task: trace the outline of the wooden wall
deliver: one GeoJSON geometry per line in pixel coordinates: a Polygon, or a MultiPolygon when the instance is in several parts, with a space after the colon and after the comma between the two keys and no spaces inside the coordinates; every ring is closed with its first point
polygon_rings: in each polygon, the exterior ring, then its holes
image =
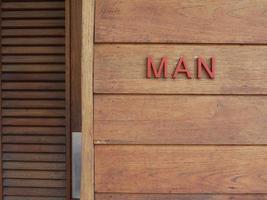
{"type": "Polygon", "coordinates": [[[85,134],[83,164],[84,174],[82,191],[84,199],[93,199],[91,190],[94,186],[95,200],[201,200],[267,200],[267,146],[266,124],[267,114],[267,66],[267,34],[266,0],[244,0],[238,1],[202,0],[198,1],[180,0],[96,0],[95,13],[93,77],[91,70],[92,36],[90,30],[92,16],[88,12],[93,6],[93,1],[84,4],[89,7],[84,8],[83,57],[83,72],[87,73],[83,79],[83,104],[84,114],[83,125],[85,134]],[[200,55],[205,58],[216,57],[216,78],[212,80],[205,77],[201,80],[194,78],[189,80],[181,75],[178,79],[146,79],[146,60],[147,56],[152,56],[157,64],[163,56],[168,56],[170,70],[175,67],[179,56],[183,56],[187,61],[189,67],[195,75],[195,58],[200,55]],[[94,119],[92,126],[90,119],[92,110],[94,119]],[[94,173],[89,162],[94,163],[94,173]],[[93,139],[94,147],[90,143],[93,139]]]}

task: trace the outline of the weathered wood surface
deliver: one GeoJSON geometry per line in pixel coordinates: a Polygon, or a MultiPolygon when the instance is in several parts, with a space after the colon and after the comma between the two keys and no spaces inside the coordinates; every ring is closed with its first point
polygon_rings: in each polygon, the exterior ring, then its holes
{"type": "Polygon", "coordinates": [[[240,1],[236,0],[215,0],[203,0],[199,1],[177,0],[123,0],[96,0],[96,15],[95,38],[96,42],[116,42],[125,43],[129,42],[133,43],[137,42],[154,43],[267,43],[267,19],[266,14],[267,0],[244,0],[240,1]]]}
{"type": "Polygon", "coordinates": [[[94,121],[94,139],[96,144],[198,144],[267,144],[267,134],[265,134],[267,127],[266,118],[267,120],[267,99],[260,96],[195,96],[189,95],[185,96],[177,95],[96,95],[94,99],[95,104],[94,121]]]}
{"type": "Polygon", "coordinates": [[[95,182],[96,192],[133,193],[232,193],[266,193],[267,183],[266,176],[267,170],[266,166],[267,162],[267,148],[263,146],[183,146],[163,145],[159,146],[151,145],[147,146],[141,145],[97,145],[95,148],[95,182]]]}
{"type": "Polygon", "coordinates": [[[97,93],[132,93],[157,94],[161,93],[168,94],[267,94],[267,59],[266,61],[267,50],[267,46],[260,46],[216,45],[110,45],[95,45],[95,52],[94,75],[94,91],[97,93]],[[146,79],[146,57],[153,56],[155,63],[159,66],[161,57],[166,56],[169,58],[168,73],[169,79],[146,79]],[[201,56],[207,59],[214,56],[216,60],[216,72],[215,79],[209,79],[205,76],[200,80],[196,78],[196,69],[197,71],[196,60],[196,56],[201,56]],[[178,78],[174,80],[170,77],[175,67],[180,56],[182,56],[186,59],[188,67],[194,77],[191,79],[186,79],[185,74],[179,74],[178,78]]]}
{"type": "Polygon", "coordinates": [[[246,194],[113,194],[107,193],[109,194],[101,193],[96,193],[95,198],[97,200],[265,200],[267,199],[267,195],[261,194],[252,195],[246,194]]]}

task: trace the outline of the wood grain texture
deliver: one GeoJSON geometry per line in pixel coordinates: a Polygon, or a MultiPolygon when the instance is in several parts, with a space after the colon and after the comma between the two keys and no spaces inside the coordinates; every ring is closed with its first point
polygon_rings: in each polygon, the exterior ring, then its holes
{"type": "Polygon", "coordinates": [[[82,156],[81,154],[82,166],[81,172],[82,176],[81,179],[81,183],[80,198],[83,200],[94,200],[94,156],[93,133],[93,66],[93,62],[94,48],[93,50],[94,42],[94,30],[95,0],[83,0],[82,3],[82,48],[81,55],[82,53],[81,70],[81,82],[82,108],[81,106],[82,114],[82,156]]]}
{"type": "Polygon", "coordinates": [[[162,145],[158,146],[152,145],[147,146],[141,145],[97,145],[95,148],[95,182],[96,192],[133,193],[230,193],[234,194],[239,193],[265,193],[267,185],[266,177],[267,169],[266,170],[267,148],[263,146],[254,147],[250,146],[184,146],[162,145]]]}
{"type": "Polygon", "coordinates": [[[81,132],[81,119],[82,115],[81,106],[81,45],[82,39],[81,35],[82,27],[82,0],[72,0],[71,3],[71,89],[72,93],[71,98],[71,123],[72,131],[75,132],[81,132]]]}
{"type": "Polygon", "coordinates": [[[170,95],[96,95],[94,99],[95,104],[94,127],[94,139],[96,144],[198,144],[267,144],[267,135],[264,134],[267,128],[265,121],[267,117],[267,99],[260,96],[190,96],[170,95]]]}
{"type": "Polygon", "coordinates": [[[267,2],[264,0],[257,0],[253,1],[249,0],[236,1],[228,0],[223,1],[217,0],[216,1],[210,0],[193,1],[181,0],[169,0],[165,1],[159,0],[124,0],[96,0],[96,24],[95,28],[96,42],[116,42],[125,43],[129,42],[162,43],[267,43],[267,38],[266,34],[267,28],[265,25],[267,22],[266,14],[267,2]]]}
{"type": "Polygon", "coordinates": [[[97,193],[95,197],[96,200],[265,200],[267,199],[267,195],[263,194],[258,194],[254,195],[248,194],[113,194],[97,193]]]}
{"type": "Polygon", "coordinates": [[[266,58],[267,46],[251,46],[221,45],[217,46],[211,45],[95,45],[95,52],[94,79],[94,91],[97,93],[134,93],[157,94],[161,93],[168,94],[267,94],[267,67],[266,69],[267,62],[266,58]],[[194,78],[187,80],[184,74],[180,74],[177,79],[173,80],[172,78],[164,79],[146,79],[146,58],[152,55],[158,67],[161,57],[166,56],[169,58],[168,72],[169,78],[176,66],[180,56],[184,57],[194,78]],[[209,79],[206,77],[200,80],[196,78],[196,69],[197,71],[196,60],[197,55],[208,59],[213,56],[216,58],[216,71],[215,79],[209,79]]]}

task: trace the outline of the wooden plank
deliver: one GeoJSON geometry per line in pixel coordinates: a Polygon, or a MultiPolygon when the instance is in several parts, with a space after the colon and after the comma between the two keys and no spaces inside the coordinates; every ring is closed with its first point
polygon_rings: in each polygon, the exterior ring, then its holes
{"type": "Polygon", "coordinates": [[[28,196],[4,196],[3,200],[65,200],[65,197],[46,197],[34,196],[36,197],[32,196],[34,197],[28,196]]]}
{"type": "Polygon", "coordinates": [[[26,29],[20,28],[18,29],[2,29],[2,36],[5,37],[12,37],[17,36],[15,37],[32,36],[51,36],[55,37],[56,36],[64,36],[65,34],[65,29],[61,28],[43,28],[45,29],[36,28],[26,29]]]}
{"type": "MultiPolygon", "coordinates": [[[[13,170],[4,170],[3,174],[3,178],[22,179],[58,179],[64,179],[66,178],[65,173],[64,171],[60,172],[62,171],[27,171],[27,173],[24,172],[26,171],[22,171],[18,170],[19,171],[13,170]]],[[[49,187],[48,184],[47,187],[49,187]]]]}
{"type": "Polygon", "coordinates": [[[267,117],[267,99],[260,96],[201,96],[161,95],[96,95],[94,99],[95,104],[94,111],[94,139],[96,144],[157,144],[267,144],[267,135],[264,134],[267,127],[265,121],[267,117]]]}
{"type": "MultiPolygon", "coordinates": [[[[65,70],[65,65],[63,64],[26,64],[28,65],[22,64],[6,64],[2,66],[3,68],[3,72],[64,72],[65,70]]],[[[30,47],[33,48],[35,47],[30,47]]]]}
{"type": "Polygon", "coordinates": [[[13,152],[36,153],[62,153],[66,152],[66,150],[65,145],[39,145],[41,144],[35,145],[36,144],[31,145],[27,144],[28,145],[20,144],[4,144],[2,149],[4,153],[5,152],[13,152]]]}
{"type": "Polygon", "coordinates": [[[212,46],[214,45],[96,45],[95,50],[94,81],[94,91],[97,93],[153,93],[157,94],[161,93],[168,94],[267,94],[267,67],[267,60],[263,58],[266,56],[267,46],[248,46],[226,45],[212,46]],[[160,79],[146,79],[146,59],[150,54],[154,59],[157,65],[162,57],[166,55],[169,59],[168,72],[169,79],[160,79]],[[202,56],[208,59],[213,56],[216,58],[216,71],[215,79],[211,79],[204,77],[200,80],[196,78],[196,73],[197,69],[196,62],[196,56],[202,56]],[[177,64],[179,56],[183,56],[185,58],[193,77],[192,79],[186,79],[185,74],[181,74],[174,80],[170,77],[177,64]]]}
{"type": "Polygon", "coordinates": [[[267,199],[267,195],[263,194],[112,194],[98,193],[94,196],[96,200],[265,200],[267,199]]]}
{"type": "Polygon", "coordinates": [[[95,165],[94,160],[94,155],[93,132],[93,70],[94,40],[94,26],[95,22],[94,18],[95,14],[95,0],[87,0],[82,2],[82,50],[81,73],[82,75],[81,80],[82,108],[81,106],[82,114],[82,152],[81,159],[82,161],[81,174],[84,174],[81,178],[81,183],[80,198],[83,200],[94,200],[94,194],[95,190],[94,181],[94,169],[95,165]]]}
{"type": "Polygon", "coordinates": [[[57,81],[64,81],[65,79],[65,74],[63,73],[2,73],[2,80],[5,81],[17,81],[15,82],[22,81],[52,81],[50,82],[57,81]]]}
{"type": "MultiPolygon", "coordinates": [[[[40,154],[32,153],[3,153],[3,161],[16,161],[41,162],[65,162],[66,160],[66,155],[64,154],[56,154],[44,153],[40,154]]],[[[25,171],[17,171],[19,172],[23,175],[24,174],[28,175],[30,174],[29,172],[25,173],[25,171]]],[[[63,172],[63,174],[66,174],[66,172],[63,172]]],[[[56,171],[55,173],[57,173],[56,171]]],[[[9,178],[11,178],[10,176],[9,178]]],[[[4,176],[5,178],[5,175],[4,176]]]]}
{"type": "Polygon", "coordinates": [[[21,195],[22,196],[35,196],[56,197],[64,197],[66,192],[67,191],[63,188],[27,188],[23,188],[15,187],[13,188],[8,187],[4,188],[4,195],[17,196],[21,195]]]}
{"type": "Polygon", "coordinates": [[[46,2],[37,2],[29,3],[26,1],[24,2],[3,2],[2,5],[2,9],[5,10],[43,10],[41,9],[47,10],[51,10],[55,9],[56,10],[63,9],[65,8],[64,1],[46,2]]]}
{"type": "Polygon", "coordinates": [[[64,108],[65,104],[64,100],[3,100],[2,104],[3,108],[64,108]]]}
{"type": "Polygon", "coordinates": [[[3,164],[3,169],[8,170],[38,170],[61,171],[66,170],[66,164],[64,163],[50,162],[23,162],[5,161],[3,164]]]}
{"type": "Polygon", "coordinates": [[[28,19],[24,20],[20,19],[16,20],[17,19],[13,19],[11,20],[3,20],[2,24],[0,25],[4,28],[37,28],[35,27],[42,28],[52,28],[50,27],[64,28],[65,22],[65,20],[63,19],[28,19]]]}
{"type": "Polygon", "coordinates": [[[12,126],[65,126],[66,124],[65,118],[47,118],[41,117],[43,118],[27,117],[28,118],[20,117],[3,117],[2,122],[3,125],[12,126]]]}
{"type": "Polygon", "coordinates": [[[26,127],[24,126],[20,127],[6,126],[2,128],[2,133],[6,135],[21,135],[25,136],[30,135],[65,135],[65,127],[26,127]]]}
{"type": "Polygon", "coordinates": [[[7,117],[65,117],[65,110],[61,109],[3,109],[2,112],[2,116],[7,117]]]}
{"type": "Polygon", "coordinates": [[[3,47],[2,48],[2,54],[19,54],[27,54],[31,55],[40,54],[63,54],[65,53],[65,49],[64,47],[56,46],[55,47],[51,46],[39,46],[35,47],[21,46],[5,46],[3,47]]]}
{"type": "Polygon", "coordinates": [[[64,180],[36,180],[18,179],[4,179],[3,184],[6,187],[32,187],[49,188],[64,188],[66,183],[64,180]]]}
{"type": "Polygon", "coordinates": [[[2,14],[2,19],[37,19],[35,18],[42,19],[51,19],[51,18],[55,19],[60,18],[64,19],[65,13],[62,9],[62,11],[58,10],[37,10],[39,11],[33,10],[22,11],[24,10],[20,11],[3,11],[2,14]]]}
{"type": "Polygon", "coordinates": [[[82,0],[72,0],[71,3],[71,14],[72,12],[71,19],[71,89],[72,93],[71,98],[71,123],[72,131],[75,132],[81,132],[81,112],[82,114],[81,107],[81,45],[82,39],[81,35],[82,27],[82,0]]]}
{"type": "Polygon", "coordinates": [[[190,1],[184,0],[169,0],[165,1],[159,0],[128,0],[124,1],[114,0],[104,1],[98,0],[96,3],[96,23],[95,30],[96,42],[116,42],[125,43],[129,42],[156,43],[267,43],[267,37],[265,33],[267,29],[266,25],[267,19],[264,13],[267,6],[267,2],[263,0],[252,1],[248,0],[238,1],[227,0],[223,1],[217,0],[190,1]]]}
{"type": "Polygon", "coordinates": [[[65,98],[64,93],[64,91],[28,91],[3,91],[2,94],[2,98],[5,99],[63,99],[65,98]]]}
{"type": "Polygon", "coordinates": [[[65,44],[65,40],[64,37],[28,37],[30,38],[24,37],[5,37],[3,38],[2,39],[2,45],[16,45],[14,46],[21,45],[63,45],[65,44]]]}
{"type": "Polygon", "coordinates": [[[65,62],[65,56],[59,55],[6,55],[2,57],[2,62],[5,64],[14,63],[12,64],[19,63],[42,63],[46,64],[48,63],[57,64],[55,63],[61,64],[65,62]]]}
{"type": "Polygon", "coordinates": [[[141,145],[97,145],[95,148],[95,182],[96,192],[133,193],[202,193],[210,194],[211,193],[228,193],[232,194],[243,193],[256,193],[266,193],[267,181],[263,178],[267,172],[266,164],[267,156],[267,150],[266,146],[198,146],[152,145],[147,146],[141,145]]]}
{"type": "Polygon", "coordinates": [[[59,82],[55,82],[49,81],[51,82],[35,82],[34,84],[31,82],[3,82],[2,85],[2,89],[5,90],[64,90],[65,88],[65,83],[59,82]]]}
{"type": "Polygon", "coordinates": [[[5,144],[18,144],[16,143],[23,144],[65,144],[66,142],[66,137],[64,136],[35,136],[23,135],[15,136],[11,135],[7,136],[6,135],[2,137],[2,143],[5,144]]]}

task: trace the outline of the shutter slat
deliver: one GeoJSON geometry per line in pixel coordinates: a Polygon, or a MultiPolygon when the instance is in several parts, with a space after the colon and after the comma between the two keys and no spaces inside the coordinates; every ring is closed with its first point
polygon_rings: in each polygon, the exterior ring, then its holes
{"type": "Polygon", "coordinates": [[[65,186],[65,181],[63,180],[40,180],[22,179],[5,179],[3,184],[4,186],[13,187],[42,187],[46,188],[49,187],[60,188],[64,188],[65,186]]]}
{"type": "Polygon", "coordinates": [[[3,163],[3,169],[16,170],[41,170],[58,171],[62,171],[66,170],[66,165],[65,163],[47,162],[20,162],[8,161],[3,163]]]}
{"type": "MultiPolygon", "coordinates": [[[[28,153],[3,153],[3,161],[18,161],[41,162],[64,162],[66,161],[66,157],[65,154],[55,154],[57,153],[51,154],[46,154],[28,153]]],[[[24,174],[26,173],[22,171],[24,174]]]]}
{"type": "Polygon", "coordinates": [[[8,170],[4,170],[3,177],[6,178],[12,178],[29,179],[65,179],[66,177],[64,172],[56,171],[58,172],[52,171],[27,171],[27,173],[23,172],[25,171],[8,170]]]}
{"type": "Polygon", "coordinates": [[[64,9],[64,1],[58,2],[31,2],[33,3],[25,2],[21,2],[17,1],[19,2],[6,2],[2,3],[2,9],[5,10],[32,10],[45,9],[49,10],[56,9],[64,9]]]}
{"type": "Polygon", "coordinates": [[[4,189],[4,195],[19,196],[17,195],[26,196],[46,196],[54,197],[56,196],[60,197],[64,197],[66,192],[65,189],[51,188],[15,188],[7,187],[5,188],[4,189]]]}
{"type": "Polygon", "coordinates": [[[27,29],[23,28],[25,29],[3,29],[2,32],[2,36],[5,37],[23,37],[28,36],[26,37],[32,36],[36,37],[37,36],[41,37],[42,36],[54,36],[58,37],[60,36],[64,36],[65,30],[62,28],[46,28],[36,29],[38,28],[32,29],[27,29]]]}
{"type": "Polygon", "coordinates": [[[3,147],[3,151],[6,152],[17,152],[32,153],[36,152],[41,153],[54,153],[52,152],[58,153],[62,153],[66,152],[65,146],[63,145],[31,145],[13,144],[4,144],[3,147]]]}
{"type": "Polygon", "coordinates": [[[3,109],[2,111],[2,115],[5,117],[41,117],[64,117],[65,115],[65,110],[61,109],[3,109]]]}
{"type": "Polygon", "coordinates": [[[66,140],[66,137],[64,136],[25,136],[6,136],[6,135],[2,137],[2,140],[3,144],[39,144],[65,144],[66,140]]]}
{"type": "MultiPolygon", "coordinates": [[[[25,135],[23,136],[32,135],[36,135],[34,136],[43,135],[64,135],[66,131],[64,127],[32,127],[18,126],[14,127],[10,126],[4,126],[2,129],[2,133],[6,135],[25,135]]],[[[60,142],[63,138],[59,138],[60,142]]]]}
{"type": "Polygon", "coordinates": [[[33,47],[23,46],[6,46],[2,47],[2,53],[5,54],[27,54],[31,55],[40,54],[53,54],[51,55],[60,54],[64,54],[65,52],[65,51],[64,47],[60,47],[42,46],[33,47]]]}
{"type": "Polygon", "coordinates": [[[33,91],[35,92],[29,91],[3,91],[2,94],[2,98],[5,99],[64,99],[65,97],[65,93],[60,91],[53,91],[55,92],[49,91],[50,92],[44,91],[33,91]]]}
{"type": "Polygon", "coordinates": [[[12,38],[14,37],[10,38],[3,38],[2,41],[2,45],[37,45],[64,45],[65,43],[65,38],[63,37],[35,37],[29,38],[23,37],[19,38],[21,37],[12,38]]]}
{"type": "Polygon", "coordinates": [[[27,28],[31,28],[42,27],[40,28],[46,27],[44,28],[51,27],[57,27],[64,28],[64,25],[65,21],[63,20],[58,19],[50,20],[44,20],[34,19],[30,19],[28,20],[4,20],[2,23],[2,27],[5,28],[20,28],[18,27],[27,28]]]}
{"type": "Polygon", "coordinates": [[[2,66],[2,71],[5,72],[64,72],[65,70],[65,66],[62,64],[26,64],[28,65],[22,64],[5,64],[3,65],[2,66]]]}
{"type": "Polygon", "coordinates": [[[29,11],[3,11],[2,14],[2,19],[22,19],[20,18],[24,19],[28,18],[31,19],[40,18],[44,19],[49,18],[63,18],[64,20],[64,16],[65,14],[63,10],[62,11],[54,10],[37,10],[39,11],[29,10],[31,11],[27,10],[29,11]]]}
{"type": "Polygon", "coordinates": [[[2,107],[5,108],[64,108],[65,106],[65,101],[61,100],[3,100],[2,103],[2,107]]]}

